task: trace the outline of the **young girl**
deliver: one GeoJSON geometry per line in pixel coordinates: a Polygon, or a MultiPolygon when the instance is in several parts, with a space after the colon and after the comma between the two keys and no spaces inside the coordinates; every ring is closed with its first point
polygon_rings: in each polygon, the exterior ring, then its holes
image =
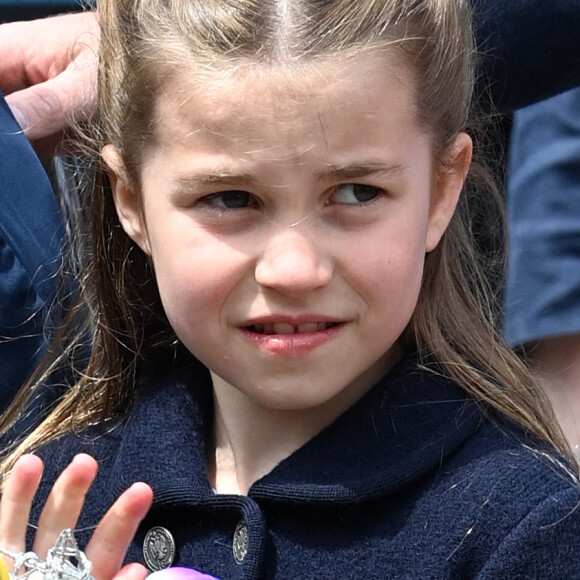
{"type": "Polygon", "coordinates": [[[4,473],[11,469],[0,507],[0,548],[22,552],[31,508],[28,544],[42,558],[64,528],[75,527],[78,543],[85,547],[97,523],[105,516],[86,549],[98,580],[114,576],[124,559],[151,567],[189,566],[222,578],[578,578],[574,546],[580,532],[579,487],[564,443],[529,375],[495,334],[491,299],[471,237],[472,222],[489,202],[490,190],[472,187],[460,198],[471,163],[472,142],[466,131],[472,82],[470,12],[462,0],[101,0],[99,6],[102,34],[99,115],[93,132],[105,167],[95,159],[90,263],[79,304],[88,304],[90,325],[79,328],[76,312],[37,378],[3,418],[7,430],[48,373],[74,357],[89,332],[93,343],[89,362],[49,417],[5,452],[4,473]]]}

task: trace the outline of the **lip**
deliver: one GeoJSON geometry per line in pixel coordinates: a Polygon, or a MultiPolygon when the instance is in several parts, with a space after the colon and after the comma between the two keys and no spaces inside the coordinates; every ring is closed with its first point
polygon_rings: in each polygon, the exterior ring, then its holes
{"type": "Polygon", "coordinates": [[[245,337],[261,351],[266,354],[294,358],[309,353],[334,339],[344,327],[346,321],[322,315],[309,314],[301,316],[271,316],[254,318],[243,323],[240,328],[245,337]]]}

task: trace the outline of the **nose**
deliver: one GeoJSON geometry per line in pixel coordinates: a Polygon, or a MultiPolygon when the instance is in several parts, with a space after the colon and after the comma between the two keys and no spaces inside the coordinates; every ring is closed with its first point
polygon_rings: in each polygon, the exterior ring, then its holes
{"type": "Polygon", "coordinates": [[[290,228],[283,230],[278,230],[268,240],[255,268],[255,279],[262,286],[272,288],[282,292],[293,294],[307,292],[325,286],[331,280],[333,272],[332,263],[326,251],[317,244],[315,239],[311,239],[305,234],[294,228],[290,228]]]}

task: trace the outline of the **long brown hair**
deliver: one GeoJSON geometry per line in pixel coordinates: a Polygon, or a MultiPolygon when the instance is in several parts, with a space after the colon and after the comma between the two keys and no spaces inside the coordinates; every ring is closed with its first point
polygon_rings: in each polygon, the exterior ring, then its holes
{"type": "MultiPolygon", "coordinates": [[[[92,145],[86,160],[90,175],[90,238],[79,283],[79,296],[43,364],[12,407],[4,414],[0,428],[7,431],[26,401],[58,367],[72,368],[73,383],[51,414],[6,458],[5,467],[20,453],[73,430],[120,417],[128,412],[142,363],[153,360],[170,363],[181,348],[164,315],[149,262],[141,250],[124,233],[118,221],[100,151],[105,144],[113,144],[120,153],[129,179],[139,187],[143,151],[155,138],[155,104],[167,81],[176,70],[200,70],[200,74],[233,69],[241,63],[294,63],[306,60],[347,58],[366,50],[399,50],[411,68],[418,88],[415,95],[418,120],[431,132],[440,170],[445,172],[445,152],[456,136],[469,126],[474,59],[470,9],[468,0],[99,0],[99,16],[102,32],[99,74],[99,107],[89,131],[92,145]],[[85,341],[90,344],[90,358],[77,371],[70,363],[85,341]]],[[[498,308],[486,271],[490,263],[477,249],[472,233],[474,214],[490,208],[493,220],[502,219],[500,196],[479,166],[474,163],[459,207],[439,246],[428,256],[419,301],[404,338],[418,351],[425,367],[450,377],[487,408],[493,408],[568,455],[568,448],[542,393],[522,363],[503,342],[496,320],[498,308]]]]}

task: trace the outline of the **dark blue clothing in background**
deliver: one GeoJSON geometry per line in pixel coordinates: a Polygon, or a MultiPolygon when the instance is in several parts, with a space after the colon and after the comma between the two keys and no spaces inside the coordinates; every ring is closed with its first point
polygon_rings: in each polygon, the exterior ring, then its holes
{"type": "Polygon", "coordinates": [[[44,351],[45,346],[44,325],[48,308],[56,292],[63,228],[58,206],[48,177],[26,138],[13,118],[4,100],[0,94],[0,410],[7,404],[15,392],[28,377],[44,351]]]}
{"type": "Polygon", "coordinates": [[[480,76],[476,91],[485,106],[491,101],[501,110],[507,112],[551,96],[580,84],[580,0],[473,0],[475,16],[475,31],[480,54],[480,76]]]}
{"type": "Polygon", "coordinates": [[[514,115],[509,159],[507,189],[510,244],[505,296],[505,317],[504,322],[506,337],[511,344],[518,345],[544,338],[580,332],[580,87],[518,111],[514,115]]]}
{"type": "Polygon", "coordinates": [[[154,490],[154,504],[128,550],[127,561],[144,562],[143,545],[145,534],[157,525],[169,530],[175,541],[176,552],[173,565],[192,567],[225,580],[248,579],[384,579],[572,580],[580,578],[577,553],[580,530],[580,490],[576,480],[551,462],[555,452],[535,453],[529,449],[543,449],[533,438],[476,404],[453,383],[422,369],[410,355],[342,416],[252,485],[247,496],[214,494],[206,472],[207,437],[212,428],[212,396],[209,374],[188,363],[147,373],[128,421],[112,431],[110,424],[65,437],[36,452],[45,459],[45,470],[31,520],[35,524],[54,479],[77,452],[89,453],[99,461],[99,475],[88,495],[78,526],[79,545],[84,546],[93,529],[115,498],[135,481],[146,481],[154,490]],[[236,563],[233,550],[234,540],[247,537],[247,554],[236,563]]]}
{"type": "Polygon", "coordinates": [[[0,22],[5,22],[19,20],[27,20],[63,13],[80,10],[91,3],[84,0],[0,0],[0,22]]]}

